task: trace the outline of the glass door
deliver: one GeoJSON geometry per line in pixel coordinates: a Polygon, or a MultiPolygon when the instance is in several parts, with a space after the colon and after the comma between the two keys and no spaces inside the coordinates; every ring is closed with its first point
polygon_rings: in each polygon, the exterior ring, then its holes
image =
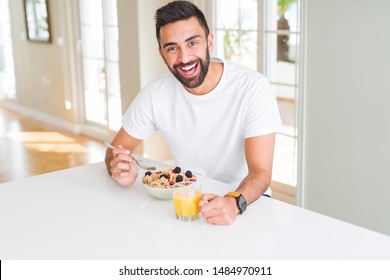
{"type": "Polygon", "coordinates": [[[299,0],[269,0],[265,2],[265,24],[264,28],[265,36],[265,67],[264,72],[269,79],[276,95],[283,124],[283,129],[277,134],[275,151],[274,170],[273,178],[277,181],[290,186],[297,186],[297,146],[298,132],[296,124],[297,116],[297,101],[299,97],[299,56],[298,56],[300,32],[299,19],[299,0]]]}
{"type": "Polygon", "coordinates": [[[213,18],[216,48],[215,55],[224,59],[237,62],[265,74],[269,79],[276,96],[283,123],[283,129],[276,136],[276,141],[273,172],[273,180],[288,186],[297,187],[297,144],[298,134],[296,124],[297,115],[296,102],[299,95],[299,58],[298,54],[300,33],[299,28],[299,8],[300,0],[213,0],[213,18]]]}
{"type": "Polygon", "coordinates": [[[87,123],[112,130],[118,130],[121,125],[121,118],[122,114],[121,107],[119,68],[118,37],[117,4],[116,0],[79,0],[82,50],[82,58],[84,89],[84,103],[85,119],[87,123]]]}
{"type": "Polygon", "coordinates": [[[255,70],[257,70],[257,37],[258,27],[257,0],[241,0],[229,1],[229,5],[227,5],[226,0],[217,0],[215,3],[215,9],[216,13],[215,18],[216,55],[229,61],[233,61],[239,63],[255,70]]]}

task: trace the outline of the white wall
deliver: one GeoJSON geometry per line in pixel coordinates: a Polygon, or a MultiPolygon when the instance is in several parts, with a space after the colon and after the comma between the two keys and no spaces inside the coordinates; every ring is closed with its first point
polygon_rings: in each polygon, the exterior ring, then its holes
{"type": "Polygon", "coordinates": [[[38,112],[42,112],[55,118],[61,120],[71,123],[75,121],[75,116],[73,112],[65,108],[65,102],[71,94],[71,90],[68,86],[70,81],[69,70],[69,65],[63,66],[67,62],[68,48],[68,41],[63,39],[68,31],[67,26],[65,21],[67,12],[65,3],[58,1],[50,1],[50,5],[48,5],[50,17],[50,26],[52,37],[52,42],[48,44],[28,41],[26,31],[23,1],[9,1],[11,14],[11,26],[17,95],[17,103],[22,106],[38,112]]]}
{"type": "Polygon", "coordinates": [[[120,62],[119,64],[121,76],[120,78],[122,103],[122,113],[126,110],[138,92],[141,86],[140,67],[141,62],[139,57],[140,53],[139,42],[140,34],[138,26],[138,22],[139,18],[137,1],[117,0],[118,22],[119,44],[119,52],[120,62]]]}
{"type": "Polygon", "coordinates": [[[305,174],[303,180],[303,207],[343,220],[390,235],[390,168],[390,15],[390,1],[384,0],[367,1],[361,0],[309,0],[307,8],[307,28],[306,127],[303,133],[305,138],[305,174]]]}

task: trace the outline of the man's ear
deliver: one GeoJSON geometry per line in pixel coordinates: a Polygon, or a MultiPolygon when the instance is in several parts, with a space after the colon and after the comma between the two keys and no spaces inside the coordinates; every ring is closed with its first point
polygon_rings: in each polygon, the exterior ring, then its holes
{"type": "Polygon", "coordinates": [[[212,32],[209,32],[209,34],[207,38],[208,46],[210,54],[211,53],[213,52],[214,48],[214,36],[212,32]]]}
{"type": "Polygon", "coordinates": [[[162,59],[164,63],[165,65],[166,63],[166,61],[163,55],[161,47],[158,48],[158,49],[160,56],[162,59]]]}

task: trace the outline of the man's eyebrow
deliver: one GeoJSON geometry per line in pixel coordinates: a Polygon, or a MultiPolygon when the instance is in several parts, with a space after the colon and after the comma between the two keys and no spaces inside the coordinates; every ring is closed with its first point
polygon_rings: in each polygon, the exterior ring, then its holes
{"type": "Polygon", "coordinates": [[[168,42],[162,45],[164,46],[161,47],[165,48],[172,45],[177,45],[177,43],[173,42],[168,42]]]}
{"type": "Polygon", "coordinates": [[[193,40],[193,39],[201,37],[200,35],[195,35],[193,36],[192,36],[185,40],[185,42],[187,42],[193,40]]]}
{"type": "MultiPolygon", "coordinates": [[[[185,40],[185,42],[186,42],[190,41],[196,38],[200,38],[202,36],[198,35],[194,35],[190,37],[185,40]]],[[[172,45],[177,45],[177,43],[173,42],[168,42],[162,45],[164,46],[161,47],[165,48],[172,45]]]]}

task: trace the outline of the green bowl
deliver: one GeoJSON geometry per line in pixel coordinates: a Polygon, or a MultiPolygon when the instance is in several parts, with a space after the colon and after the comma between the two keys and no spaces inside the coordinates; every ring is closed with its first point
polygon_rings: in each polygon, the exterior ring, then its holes
{"type": "Polygon", "coordinates": [[[178,190],[181,190],[194,187],[195,184],[197,186],[200,185],[196,182],[195,182],[185,186],[170,188],[162,188],[152,187],[146,184],[143,184],[144,187],[149,194],[154,197],[158,199],[165,200],[172,200],[174,192],[178,190]]]}

